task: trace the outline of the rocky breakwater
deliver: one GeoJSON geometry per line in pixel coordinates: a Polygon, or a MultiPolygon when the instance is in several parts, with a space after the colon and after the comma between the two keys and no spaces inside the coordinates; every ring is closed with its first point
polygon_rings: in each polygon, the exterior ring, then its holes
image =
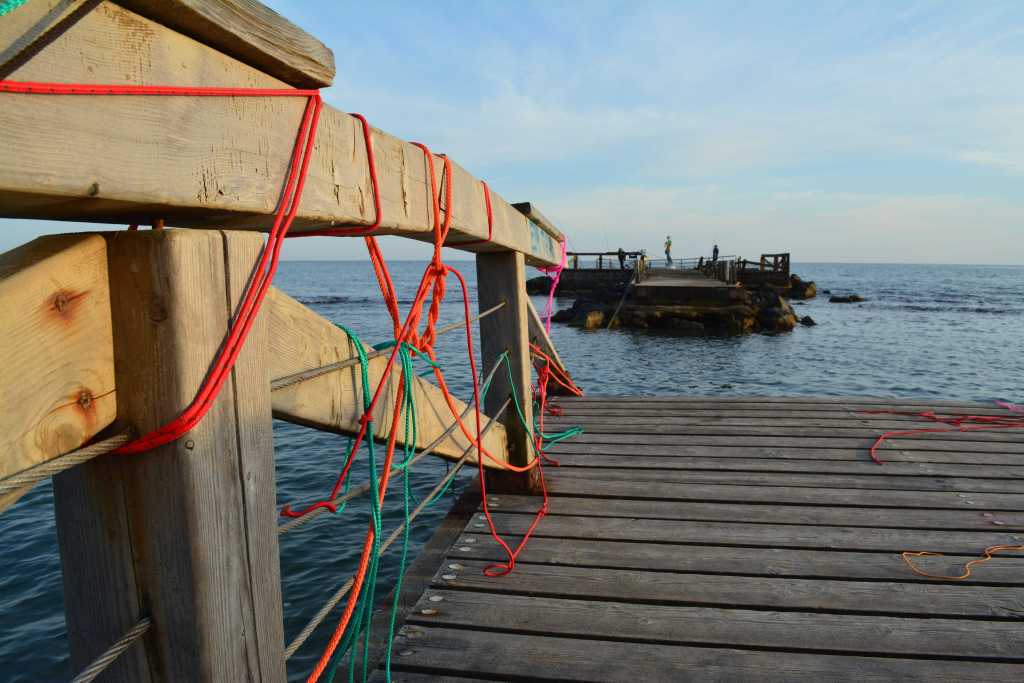
{"type": "Polygon", "coordinates": [[[817,289],[815,281],[805,281],[796,274],[791,274],[790,278],[789,287],[786,296],[792,300],[805,300],[815,298],[817,294],[817,289]]]}
{"type": "Polygon", "coordinates": [[[634,294],[615,316],[615,305],[591,298],[582,297],[576,300],[571,308],[558,311],[552,320],[587,329],[615,328],[620,327],[655,331],[684,336],[719,335],[737,335],[753,333],[778,333],[793,330],[798,320],[793,308],[776,291],[769,289],[751,291],[741,287],[728,287],[726,293],[718,292],[698,298],[687,297],[685,301],[651,301],[634,294]]]}

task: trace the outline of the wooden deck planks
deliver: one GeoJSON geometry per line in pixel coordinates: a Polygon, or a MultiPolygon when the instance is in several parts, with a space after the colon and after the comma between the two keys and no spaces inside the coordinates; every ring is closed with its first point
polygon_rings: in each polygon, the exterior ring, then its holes
{"type": "MultiPolygon", "coordinates": [[[[1020,434],[986,433],[986,438],[958,434],[894,441],[886,455],[894,462],[878,467],[867,458],[871,432],[920,424],[916,419],[856,413],[866,405],[900,409],[999,414],[988,406],[871,399],[637,398],[559,399],[563,415],[547,423],[550,430],[577,423],[591,432],[551,450],[563,466],[545,468],[551,506],[510,576],[490,579],[482,568],[505,557],[490,535],[482,512],[465,516],[465,525],[401,629],[391,670],[396,681],[452,677],[488,680],[960,680],[990,676],[1005,680],[1024,678],[1024,554],[1006,554],[976,568],[967,582],[938,581],[913,574],[899,556],[905,550],[941,551],[945,556],[918,558],[919,566],[934,573],[955,574],[988,545],[1024,543],[1024,456],[1020,434]]],[[[496,527],[514,547],[541,501],[535,496],[504,495],[489,498],[496,527]]]]}

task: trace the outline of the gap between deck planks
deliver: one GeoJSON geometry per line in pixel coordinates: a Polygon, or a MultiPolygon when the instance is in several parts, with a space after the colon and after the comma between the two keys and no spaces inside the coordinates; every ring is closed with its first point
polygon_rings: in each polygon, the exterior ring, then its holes
{"type": "MultiPolygon", "coordinates": [[[[686,678],[705,680],[954,680],[990,676],[1012,681],[1024,677],[1024,554],[1008,554],[978,567],[968,582],[936,581],[912,573],[899,558],[903,549],[945,552],[946,556],[917,558],[928,572],[956,574],[987,545],[1024,542],[1024,453],[1015,439],[902,439],[885,454],[895,461],[879,468],[866,457],[871,440],[833,436],[847,424],[862,430],[864,420],[844,406],[863,406],[868,399],[815,400],[820,412],[796,427],[804,399],[644,400],[562,399],[563,416],[548,425],[581,424],[595,431],[552,450],[564,466],[546,468],[552,504],[511,576],[495,579],[482,575],[482,567],[503,557],[479,511],[465,519],[462,534],[445,542],[448,552],[400,631],[393,669],[395,681],[450,677],[454,680],[620,680],[686,678]],[[717,437],[686,434],[707,419],[660,410],[664,405],[697,405],[718,413],[711,422],[732,444],[685,443],[717,437]],[[729,414],[757,407],[791,414],[740,419],[731,425],[729,414]],[[653,437],[642,419],[629,420],[632,409],[664,427],[653,437]],[[775,438],[760,436],[770,426],[799,433],[775,438]],[[637,434],[614,433],[610,426],[623,419],[637,434]],[[599,425],[614,438],[595,433],[599,425]]],[[[507,495],[491,498],[494,523],[510,544],[518,543],[540,501],[536,497],[507,495]]],[[[978,405],[939,406],[903,400],[901,407],[980,413],[978,405]]],[[[918,422],[887,417],[870,423],[885,428],[918,422]]]]}

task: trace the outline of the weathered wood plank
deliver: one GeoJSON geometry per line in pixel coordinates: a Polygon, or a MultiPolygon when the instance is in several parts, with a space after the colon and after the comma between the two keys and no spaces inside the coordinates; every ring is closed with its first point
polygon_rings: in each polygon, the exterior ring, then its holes
{"type": "MultiPolygon", "coordinates": [[[[1019,458],[1021,465],[992,467],[987,465],[920,462],[888,462],[881,468],[864,458],[845,460],[826,459],[814,460],[810,459],[794,460],[759,457],[757,449],[748,449],[745,457],[706,457],[675,455],[658,456],[589,454],[552,452],[563,468],[583,468],[599,470],[620,468],[668,470],[714,470],[723,471],[870,475],[884,477],[918,476],[983,478],[994,479],[1024,479],[1024,458],[1019,458]]],[[[1018,485],[1024,491],[1024,480],[1018,485]]]]}
{"type": "Polygon", "coordinates": [[[39,0],[27,3],[6,15],[0,23],[0,78],[5,78],[21,63],[29,58],[50,40],[54,38],[97,4],[98,0],[39,0]]]}
{"type": "Polygon", "coordinates": [[[856,406],[860,408],[877,405],[885,407],[902,406],[919,406],[923,409],[934,407],[985,407],[992,408],[992,404],[980,402],[936,399],[862,396],[735,396],[718,395],[708,396],[693,395],[689,396],[678,395],[628,396],[589,394],[585,397],[566,397],[563,404],[568,405],[574,403],[594,406],[605,403],[620,405],[637,404],[710,404],[714,403],[755,404],[819,405],[830,404],[841,406],[856,406]]]}
{"type": "MultiPolygon", "coordinates": [[[[624,444],[631,445],[715,445],[756,447],[841,448],[870,448],[876,437],[826,437],[815,434],[766,436],[756,435],[730,435],[719,432],[707,435],[689,434],[635,434],[584,432],[574,439],[578,443],[624,444]]],[[[948,435],[931,435],[926,438],[909,438],[897,437],[888,440],[879,455],[884,459],[886,449],[930,451],[967,451],[981,453],[1006,453],[1024,456],[1024,443],[1003,441],[958,441],[959,433],[948,435]]]]}
{"type": "Polygon", "coordinates": [[[855,683],[866,681],[960,682],[975,677],[997,680],[1015,680],[1024,673],[1020,664],[836,655],[821,653],[765,652],[724,647],[701,647],[556,637],[551,635],[530,635],[504,632],[496,633],[418,625],[402,631],[408,636],[409,654],[395,661],[401,672],[396,680],[403,681],[405,667],[434,675],[442,675],[457,670],[501,680],[530,680],[543,673],[553,680],[631,682],[660,680],[745,681],[764,683],[788,683],[794,681],[829,681],[855,683]]]}
{"type": "Polygon", "coordinates": [[[684,486],[677,483],[602,480],[572,477],[549,477],[549,492],[558,495],[694,501],[723,501],[842,506],[953,509],[988,511],[1024,511],[1024,495],[1016,494],[969,493],[801,487],[704,484],[697,486],[684,486]]]}
{"type": "MultiPolygon", "coordinates": [[[[143,648],[131,648],[154,680],[281,680],[285,679],[277,538],[272,489],[273,463],[269,392],[250,389],[268,386],[264,321],[258,319],[229,379],[205,418],[180,440],[141,455],[104,457],[55,476],[55,497],[73,666],[81,669],[146,612],[154,622],[143,648]]],[[[110,266],[119,414],[143,433],[174,418],[192,399],[226,333],[237,302],[238,274],[252,267],[262,243],[257,234],[162,230],[107,235],[110,266]],[[225,265],[225,257],[243,261],[234,267],[225,265]]],[[[124,671],[119,680],[137,680],[136,671],[124,671]]]]}
{"type": "MultiPolygon", "coordinates": [[[[0,114],[0,212],[3,216],[124,223],[165,219],[167,225],[267,230],[271,225],[305,103],[303,98],[77,97],[5,94],[0,114]]],[[[282,82],[194,40],[110,2],[104,2],[10,75],[14,80],[94,83],[258,87],[283,87],[282,82]]],[[[293,232],[356,223],[373,224],[375,211],[361,124],[356,119],[326,105],[320,119],[316,144],[293,232]]],[[[471,251],[515,250],[524,253],[531,264],[554,265],[560,255],[557,238],[535,226],[495,192],[491,192],[493,231],[490,242],[483,187],[477,179],[453,163],[451,245],[471,251]],[[457,246],[470,240],[482,240],[473,245],[457,246]]],[[[382,205],[381,234],[400,234],[426,241],[433,240],[432,202],[427,166],[421,149],[376,129],[373,136],[382,205]]],[[[440,175],[441,159],[432,159],[440,175]]]]}
{"type": "Polygon", "coordinates": [[[873,615],[837,614],[673,606],[508,595],[433,589],[426,593],[418,608],[436,608],[436,614],[425,615],[415,609],[410,616],[409,623],[568,636],[619,639],[625,634],[633,641],[645,642],[749,647],[783,650],[799,649],[841,654],[966,657],[1024,662],[1024,631],[1013,621],[972,621],[966,628],[962,620],[937,618],[919,619],[873,615]],[[443,599],[439,604],[429,600],[436,595],[443,599]]]}
{"type": "Polygon", "coordinates": [[[331,85],[335,74],[334,54],[321,42],[266,6],[254,0],[115,0],[120,4],[131,9],[139,14],[178,31],[298,88],[317,88],[331,85]]]}
{"type": "MultiPolygon", "coordinates": [[[[669,444],[631,444],[629,452],[638,457],[692,457],[715,458],[757,457],[761,459],[853,461],[863,463],[870,462],[867,447],[819,447],[815,448],[759,446],[669,444]]],[[[946,463],[977,466],[997,466],[994,470],[1009,466],[1017,466],[1023,462],[1021,454],[1005,453],[970,453],[968,444],[964,444],[965,448],[960,451],[935,451],[890,449],[887,444],[885,452],[886,463],[946,463]]],[[[583,443],[573,439],[561,442],[548,449],[551,454],[557,456],[569,453],[585,455],[619,455],[623,449],[616,444],[597,443],[583,443]]]]}
{"type": "Polygon", "coordinates": [[[566,367],[548,333],[541,318],[531,300],[527,297],[528,327],[528,332],[530,340],[541,348],[542,351],[555,361],[562,370],[568,372],[566,367]]]}
{"type": "MultiPolygon", "coordinates": [[[[499,369],[493,378],[489,392],[483,404],[490,414],[495,414],[505,400],[514,397],[518,401],[519,409],[511,408],[504,414],[510,463],[518,467],[526,467],[535,459],[531,431],[523,425],[533,425],[532,403],[530,393],[532,368],[528,332],[528,298],[525,287],[525,267],[523,254],[508,251],[488,254],[479,254],[476,259],[478,306],[482,312],[504,301],[506,305],[493,314],[480,320],[481,367],[490,369],[503,354],[507,354],[507,368],[499,369]]],[[[539,480],[537,468],[521,473],[497,473],[486,483],[496,490],[532,490],[539,480]]]]}
{"type": "MultiPolygon", "coordinates": [[[[282,377],[356,357],[355,347],[345,332],[307,307],[277,289],[271,288],[265,304],[265,314],[269,324],[270,362],[269,372],[272,377],[282,377]]],[[[274,416],[280,419],[328,431],[351,434],[359,431],[363,405],[361,371],[356,365],[277,389],[272,394],[274,416]]],[[[441,437],[455,419],[445,401],[441,389],[422,378],[415,377],[414,398],[417,409],[416,447],[421,448],[441,437]]],[[[374,414],[375,433],[382,441],[388,437],[401,373],[399,365],[395,365],[374,414]]],[[[471,442],[460,429],[456,429],[435,447],[434,453],[450,459],[460,459],[471,442]]],[[[505,427],[498,423],[484,436],[483,445],[499,462],[504,462],[507,455],[505,427]]],[[[368,369],[371,393],[383,379],[388,359],[385,355],[368,360],[368,369]]],[[[467,406],[463,401],[452,398],[456,414],[461,415],[467,406]]],[[[404,420],[400,420],[399,443],[405,443],[407,438],[404,420]]],[[[475,421],[467,418],[466,427],[475,435],[475,421]]],[[[500,466],[485,457],[485,466],[500,466]]],[[[470,459],[476,461],[475,450],[470,459]]]]}
{"type": "MultiPolygon", "coordinates": [[[[947,425],[907,417],[897,420],[877,415],[872,418],[862,417],[858,415],[837,415],[827,418],[818,418],[806,416],[785,418],[774,416],[761,417],[729,416],[691,417],[673,416],[667,421],[665,416],[625,416],[617,418],[604,415],[570,416],[560,415],[551,420],[552,424],[579,425],[597,430],[613,428],[619,422],[628,423],[632,428],[665,426],[669,422],[673,429],[685,430],[694,427],[720,427],[729,428],[730,432],[741,432],[741,428],[786,428],[817,429],[821,431],[851,429],[880,431],[922,429],[929,428],[952,429],[947,425]]],[[[998,436],[1009,439],[1021,436],[1012,430],[994,430],[990,432],[982,431],[966,432],[962,435],[966,440],[975,435],[998,436]]]]}
{"type": "MultiPolygon", "coordinates": [[[[946,553],[980,554],[983,549],[992,545],[1014,543],[1019,530],[962,531],[907,529],[869,529],[862,527],[825,526],[807,527],[798,525],[734,522],[648,519],[640,523],[633,518],[595,517],[564,515],[548,515],[537,527],[534,534],[547,537],[689,544],[703,544],[827,550],[863,550],[896,554],[892,561],[899,562],[898,552],[924,550],[946,553]]],[[[501,513],[491,510],[495,525],[501,534],[522,535],[532,521],[527,515],[501,513]]]]}
{"type": "MultiPolygon", "coordinates": [[[[733,547],[718,545],[683,545],[591,539],[549,538],[541,536],[530,540],[516,562],[565,566],[599,567],[689,573],[712,573],[743,576],[855,579],[880,581],[929,583],[933,581],[910,572],[897,554],[847,550],[829,551],[783,548],[749,547],[733,547]]],[[[964,585],[1024,585],[1024,576],[1020,569],[1021,559],[1008,556],[997,556],[973,573],[964,585]]],[[[950,555],[916,558],[918,566],[933,574],[960,575],[966,562],[979,556],[973,553],[969,555],[950,555]]],[[[461,562],[465,560],[495,561],[505,557],[497,544],[482,539],[474,544],[458,545],[453,555],[461,562]]],[[[507,536],[507,542],[518,543],[519,537],[507,536]]]]}
{"type": "MultiPolygon", "coordinates": [[[[42,237],[0,256],[0,344],[0,402],[4,407],[0,435],[0,479],[80,447],[115,419],[117,410],[106,247],[103,237],[83,234],[42,237]]],[[[0,501],[0,510],[16,497],[10,493],[0,501]]]]}
{"type": "Polygon", "coordinates": [[[987,619],[1020,619],[1024,612],[1024,592],[1017,587],[989,587],[940,583],[909,583],[756,577],[552,566],[531,564],[517,564],[516,570],[499,582],[482,573],[488,562],[462,560],[465,569],[454,572],[443,567],[434,578],[434,588],[520,595],[592,599],[645,604],[718,606],[732,608],[779,609],[878,614],[893,616],[964,617],[987,619]]]}
{"type": "MultiPolygon", "coordinates": [[[[550,514],[608,517],[628,517],[636,519],[665,519],[792,524],[811,526],[849,526],[875,528],[894,528],[989,531],[1024,529],[1024,512],[990,513],[972,510],[955,510],[830,507],[769,504],[755,504],[590,498],[558,497],[552,505],[550,514]]],[[[500,504],[502,512],[534,514],[539,503],[534,496],[501,496],[500,504]]]]}
{"type": "Polygon", "coordinates": [[[740,484],[750,486],[800,487],[912,491],[944,491],[969,493],[1024,494],[1024,482],[1016,479],[1002,479],[917,476],[893,476],[856,474],[742,471],[657,469],[631,468],[624,462],[621,468],[599,468],[569,467],[552,472],[548,475],[553,481],[571,477],[587,480],[629,482],[657,482],[675,484],[740,484]]]}
{"type": "MultiPolygon", "coordinates": [[[[582,424],[586,433],[595,438],[605,435],[632,437],[639,441],[648,441],[651,437],[668,436],[730,436],[753,437],[812,437],[820,439],[835,438],[854,438],[873,439],[892,429],[909,430],[924,428],[921,424],[887,426],[883,425],[862,426],[851,420],[847,426],[841,426],[789,424],[776,425],[769,421],[764,424],[745,424],[733,425],[725,423],[702,424],[680,423],[673,421],[661,421],[651,424],[635,423],[627,418],[622,420],[560,421],[558,425],[582,424]]],[[[1024,442],[1024,432],[1006,429],[989,431],[973,431],[963,432],[941,425],[937,428],[946,429],[946,433],[925,433],[900,435],[902,441],[954,441],[958,443],[969,443],[980,442],[1007,444],[1019,449],[1024,442]]]]}

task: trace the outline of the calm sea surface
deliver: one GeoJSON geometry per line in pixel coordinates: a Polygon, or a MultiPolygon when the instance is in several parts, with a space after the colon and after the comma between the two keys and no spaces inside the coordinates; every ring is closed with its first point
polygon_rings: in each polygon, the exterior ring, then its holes
{"type": "MultiPolygon", "coordinates": [[[[629,332],[583,331],[555,325],[552,331],[556,345],[579,385],[587,392],[605,394],[652,394],[863,395],[983,400],[1002,398],[1024,400],[1024,267],[799,264],[793,270],[833,293],[860,293],[869,301],[852,305],[829,304],[826,296],[794,306],[799,315],[811,315],[819,325],[782,335],[733,338],[676,338],[629,332]]],[[[53,521],[51,486],[42,484],[0,517],[0,681],[46,681],[69,679],[57,544],[53,521]]],[[[338,517],[325,516],[281,540],[286,639],[293,637],[330,594],[353,572],[369,514],[365,504],[354,503],[338,517]]],[[[328,318],[346,325],[371,344],[389,338],[389,325],[369,264],[360,262],[285,262],[275,284],[328,318]]],[[[279,504],[309,501],[326,493],[336,475],[347,439],[277,422],[275,428],[279,504]]],[[[453,333],[441,338],[437,348],[451,385],[463,398],[470,394],[464,334],[453,333]]],[[[321,651],[331,627],[324,627],[288,663],[292,679],[303,679],[321,651]]],[[[408,306],[424,264],[395,262],[392,266],[402,305],[408,306]]],[[[428,458],[412,475],[414,497],[424,497],[445,469],[445,464],[428,458]]],[[[451,503],[449,495],[420,518],[412,533],[414,554],[451,503]]],[[[391,552],[382,564],[378,594],[383,599],[395,581],[398,557],[391,552]]],[[[461,303],[457,282],[451,281],[441,324],[461,319],[461,303]]],[[[457,263],[471,284],[476,286],[473,263],[457,263]]],[[[384,526],[393,528],[402,513],[392,505],[384,526]]],[[[468,478],[468,472],[453,490],[456,495],[468,478]]],[[[366,472],[358,471],[354,481],[366,481],[366,472]]],[[[544,299],[536,296],[534,303],[543,312],[544,299]]]]}

